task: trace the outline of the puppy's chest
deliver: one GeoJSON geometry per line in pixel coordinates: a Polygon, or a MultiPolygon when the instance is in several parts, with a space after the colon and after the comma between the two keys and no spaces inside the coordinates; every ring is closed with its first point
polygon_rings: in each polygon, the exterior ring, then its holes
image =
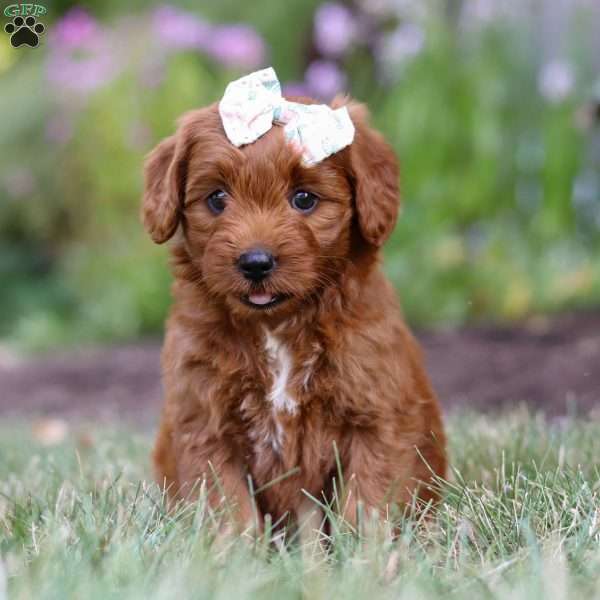
{"type": "Polygon", "coordinates": [[[318,391],[319,368],[324,350],[318,342],[310,342],[300,347],[269,331],[265,331],[264,339],[256,354],[258,383],[252,392],[245,395],[240,405],[240,411],[251,451],[255,454],[267,455],[272,454],[282,459],[287,458],[293,462],[299,459],[298,454],[302,452],[302,436],[306,431],[307,421],[314,421],[315,412],[320,412],[320,407],[312,402],[318,391]]]}

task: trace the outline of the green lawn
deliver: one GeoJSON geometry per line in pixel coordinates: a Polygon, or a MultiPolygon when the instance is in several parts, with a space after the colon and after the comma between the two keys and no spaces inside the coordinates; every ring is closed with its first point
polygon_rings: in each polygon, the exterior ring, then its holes
{"type": "Polygon", "coordinates": [[[271,543],[267,534],[257,541],[246,537],[215,538],[217,515],[209,514],[203,501],[171,515],[165,512],[158,489],[150,482],[148,454],[152,436],[118,429],[83,427],[73,430],[64,442],[49,448],[41,446],[27,425],[11,423],[0,424],[0,600],[28,598],[141,598],[341,598],[479,598],[600,598],[600,422],[569,419],[553,422],[518,411],[498,418],[467,414],[451,416],[448,426],[454,471],[435,519],[418,522],[406,518],[399,539],[358,538],[337,523],[329,552],[302,551],[293,539],[286,544],[271,543]]]}

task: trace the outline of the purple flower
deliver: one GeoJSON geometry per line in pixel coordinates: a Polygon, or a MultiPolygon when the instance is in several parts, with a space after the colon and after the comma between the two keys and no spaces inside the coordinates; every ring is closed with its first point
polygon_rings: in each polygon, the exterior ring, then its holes
{"type": "Polygon", "coordinates": [[[79,7],[75,7],[67,12],[56,24],[50,32],[49,41],[52,46],[62,49],[74,48],[78,48],[98,38],[101,34],[100,28],[96,20],[92,17],[83,9],[79,7]]]}
{"type": "Polygon", "coordinates": [[[314,28],[314,38],[315,44],[319,52],[327,56],[338,56],[346,52],[355,39],[357,32],[357,24],[354,17],[348,8],[341,4],[332,2],[327,2],[319,7],[315,15],[314,28]]]}
{"type": "Polygon", "coordinates": [[[264,42],[258,33],[251,27],[241,24],[223,25],[214,27],[207,43],[203,44],[203,49],[213,58],[225,66],[251,69],[263,65],[266,57],[266,48],[264,42]]]}
{"type": "MultiPolygon", "coordinates": [[[[515,21],[522,21],[529,18],[529,13],[532,3],[528,2],[502,2],[498,0],[465,0],[462,5],[459,22],[462,28],[471,31],[486,27],[495,22],[508,20],[515,21]]],[[[540,11],[544,13],[545,4],[540,5],[540,11]]],[[[549,2],[547,6],[552,6],[549,2]]],[[[541,18],[542,23],[545,20],[541,18]]]]}
{"type": "Polygon", "coordinates": [[[60,51],[52,53],[48,58],[47,67],[47,77],[52,84],[59,88],[81,93],[91,92],[101,87],[111,81],[117,73],[117,66],[112,54],[110,45],[104,41],[99,42],[80,49],[75,53],[60,51]]]}
{"type": "Polygon", "coordinates": [[[328,101],[337,93],[343,91],[346,85],[346,76],[340,69],[335,62],[324,60],[316,60],[309,65],[305,73],[305,81],[308,88],[313,95],[322,100],[328,101]]]}
{"type": "Polygon", "coordinates": [[[211,26],[191,13],[174,7],[165,5],[158,8],[154,11],[152,22],[152,28],[159,41],[171,49],[196,49],[203,47],[210,35],[211,31],[211,26]]]}
{"type": "Polygon", "coordinates": [[[297,81],[293,81],[284,84],[283,87],[282,92],[285,97],[305,97],[310,96],[310,91],[307,85],[303,82],[297,81]]]}
{"type": "Polygon", "coordinates": [[[153,31],[160,41],[170,49],[191,49],[200,50],[227,67],[255,68],[265,63],[266,50],[264,42],[255,30],[245,24],[222,25],[212,26],[189,12],[170,6],[162,6],[155,11],[153,17],[153,31]]]}
{"type": "Polygon", "coordinates": [[[407,23],[400,26],[390,33],[380,39],[375,48],[375,54],[378,62],[382,67],[386,75],[404,63],[417,55],[423,48],[425,41],[425,35],[421,27],[415,24],[407,23]]]}
{"type": "Polygon", "coordinates": [[[469,0],[463,4],[462,11],[463,11],[462,18],[466,20],[468,24],[480,24],[485,25],[490,23],[499,18],[501,10],[499,4],[494,0],[469,0]]]}
{"type": "Polygon", "coordinates": [[[572,93],[575,83],[575,79],[572,67],[569,63],[563,60],[555,60],[544,65],[540,72],[538,79],[538,85],[541,95],[547,100],[552,103],[559,103],[563,101],[572,93]]]}
{"type": "Polygon", "coordinates": [[[113,45],[105,32],[90,15],[79,7],[68,12],[56,25],[50,37],[46,73],[48,80],[59,89],[83,93],[92,91],[109,82],[118,73],[118,63],[113,53],[113,45]]]}
{"type": "Polygon", "coordinates": [[[354,0],[359,12],[368,16],[370,20],[381,21],[385,22],[393,17],[400,21],[416,21],[421,22],[431,17],[439,11],[438,6],[442,6],[444,3],[421,2],[413,0],[354,0]]]}

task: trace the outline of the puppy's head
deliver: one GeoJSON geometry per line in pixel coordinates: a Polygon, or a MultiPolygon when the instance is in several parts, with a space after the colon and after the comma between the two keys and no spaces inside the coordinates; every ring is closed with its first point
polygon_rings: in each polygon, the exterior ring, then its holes
{"type": "Polygon", "coordinates": [[[356,129],[355,139],[350,146],[319,163],[308,167],[303,165],[300,154],[285,141],[282,127],[274,126],[254,143],[236,149],[226,138],[216,105],[189,113],[182,119],[176,134],[160,143],[146,160],[142,214],[145,227],[155,242],[164,243],[181,227],[179,239],[205,288],[238,315],[248,317],[268,316],[292,311],[319,294],[325,287],[335,284],[348,265],[363,253],[374,254],[387,238],[395,225],[398,209],[398,168],[394,153],[380,134],[369,127],[366,108],[350,102],[348,108],[356,129]]]}

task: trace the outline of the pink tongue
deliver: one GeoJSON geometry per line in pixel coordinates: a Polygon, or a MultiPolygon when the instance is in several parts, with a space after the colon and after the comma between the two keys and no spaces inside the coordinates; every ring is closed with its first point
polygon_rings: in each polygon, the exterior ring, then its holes
{"type": "Polygon", "coordinates": [[[259,305],[265,305],[269,303],[273,300],[273,296],[267,293],[261,294],[256,293],[249,295],[249,299],[251,303],[259,305]]]}

